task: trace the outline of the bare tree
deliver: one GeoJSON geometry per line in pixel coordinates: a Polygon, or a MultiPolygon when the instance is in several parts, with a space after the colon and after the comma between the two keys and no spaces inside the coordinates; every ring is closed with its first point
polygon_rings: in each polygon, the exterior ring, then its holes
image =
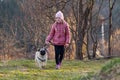
{"type": "Polygon", "coordinates": [[[112,0],[109,0],[109,33],[108,46],[108,57],[111,57],[111,40],[112,28],[112,11],[114,6],[116,2],[116,0],[114,0],[112,3],[112,0]]]}
{"type": "Polygon", "coordinates": [[[82,60],[83,58],[82,48],[83,48],[85,33],[86,35],[86,30],[88,26],[88,21],[92,8],[94,4],[94,0],[86,1],[81,0],[77,0],[76,3],[75,2],[71,2],[75,4],[74,5],[72,5],[73,14],[74,14],[76,22],[76,36],[75,40],[76,46],[76,58],[82,60]]]}

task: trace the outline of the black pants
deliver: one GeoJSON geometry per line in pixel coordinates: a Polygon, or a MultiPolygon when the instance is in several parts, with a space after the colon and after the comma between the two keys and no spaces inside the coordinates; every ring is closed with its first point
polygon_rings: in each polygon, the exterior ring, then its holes
{"type": "Polygon", "coordinates": [[[56,45],[54,46],[55,48],[55,60],[57,65],[62,62],[64,56],[65,48],[64,50],[64,45],[56,45]]]}

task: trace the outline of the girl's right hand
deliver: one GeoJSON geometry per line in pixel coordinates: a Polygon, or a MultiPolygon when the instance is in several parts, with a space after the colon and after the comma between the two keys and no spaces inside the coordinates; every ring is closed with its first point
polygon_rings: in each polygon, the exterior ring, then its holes
{"type": "Polygon", "coordinates": [[[49,45],[50,44],[47,40],[45,43],[45,44],[49,45]]]}
{"type": "Polygon", "coordinates": [[[68,46],[69,48],[69,44],[65,44],[66,49],[68,46]]]}

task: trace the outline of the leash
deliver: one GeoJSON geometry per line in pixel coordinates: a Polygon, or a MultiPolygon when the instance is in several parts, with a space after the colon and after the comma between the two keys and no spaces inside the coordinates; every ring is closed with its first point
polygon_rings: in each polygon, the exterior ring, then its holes
{"type": "Polygon", "coordinates": [[[46,48],[50,46],[48,45],[55,45],[50,41],[48,42],[51,44],[44,44],[45,49],[46,48]]]}

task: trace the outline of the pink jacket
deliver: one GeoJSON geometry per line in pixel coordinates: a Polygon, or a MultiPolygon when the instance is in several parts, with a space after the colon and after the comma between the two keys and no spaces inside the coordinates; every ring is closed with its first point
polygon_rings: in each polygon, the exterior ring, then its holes
{"type": "Polygon", "coordinates": [[[50,42],[52,39],[52,43],[55,45],[63,45],[71,43],[70,42],[70,30],[68,24],[65,22],[61,23],[57,23],[55,22],[52,26],[51,30],[47,38],[46,37],[46,42],[50,42]]]}

